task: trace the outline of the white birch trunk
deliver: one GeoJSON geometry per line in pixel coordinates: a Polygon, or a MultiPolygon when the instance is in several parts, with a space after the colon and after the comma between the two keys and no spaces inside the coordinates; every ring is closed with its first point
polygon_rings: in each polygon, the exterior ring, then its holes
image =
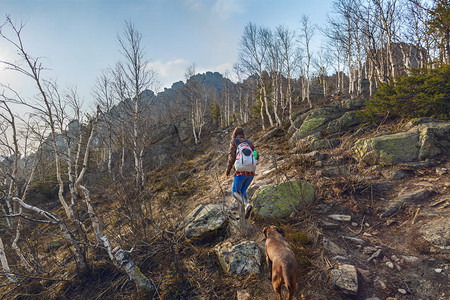
{"type": "Polygon", "coordinates": [[[3,241],[2,240],[0,236],[0,260],[2,267],[2,269],[6,276],[9,281],[13,282],[17,282],[17,279],[11,272],[4,247],[3,241]]]}

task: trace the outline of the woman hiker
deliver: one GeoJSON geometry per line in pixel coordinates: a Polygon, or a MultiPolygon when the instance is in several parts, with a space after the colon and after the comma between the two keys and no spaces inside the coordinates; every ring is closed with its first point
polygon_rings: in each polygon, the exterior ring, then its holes
{"type": "Polygon", "coordinates": [[[252,207],[252,206],[248,201],[246,192],[253,179],[255,174],[256,164],[259,157],[253,144],[245,138],[244,131],[242,127],[236,127],[232,135],[230,143],[228,163],[226,172],[226,176],[230,175],[231,168],[235,166],[234,178],[232,186],[232,195],[245,206],[245,219],[249,217],[252,207]]]}

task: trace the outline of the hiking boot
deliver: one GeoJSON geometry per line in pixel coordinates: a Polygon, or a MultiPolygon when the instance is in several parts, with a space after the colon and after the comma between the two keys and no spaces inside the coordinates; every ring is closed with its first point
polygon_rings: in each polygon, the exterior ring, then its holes
{"type": "Polygon", "coordinates": [[[248,218],[252,209],[252,205],[251,204],[247,204],[245,208],[245,219],[249,219],[248,218]]]}

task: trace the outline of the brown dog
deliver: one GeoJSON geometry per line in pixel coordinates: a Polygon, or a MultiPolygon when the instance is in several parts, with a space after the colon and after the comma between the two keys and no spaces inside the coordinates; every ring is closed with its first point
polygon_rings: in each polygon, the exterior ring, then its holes
{"type": "Polygon", "coordinates": [[[289,245],[284,238],[284,231],[276,226],[268,226],[264,228],[263,232],[266,238],[265,246],[266,258],[269,274],[269,278],[272,282],[273,287],[278,296],[277,300],[281,300],[281,288],[284,283],[288,290],[288,295],[287,300],[291,300],[296,290],[296,286],[298,274],[298,265],[293,253],[289,245]]]}

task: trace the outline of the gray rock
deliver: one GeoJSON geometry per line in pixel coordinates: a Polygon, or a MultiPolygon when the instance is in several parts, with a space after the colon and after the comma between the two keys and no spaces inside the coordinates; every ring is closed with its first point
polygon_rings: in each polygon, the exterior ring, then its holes
{"type": "Polygon", "coordinates": [[[190,238],[204,238],[213,236],[219,234],[221,230],[225,228],[227,223],[227,219],[231,216],[231,212],[228,209],[221,205],[214,204],[210,204],[206,205],[200,204],[190,213],[186,216],[183,223],[181,227],[180,234],[183,234],[190,238]]]}
{"type": "Polygon", "coordinates": [[[272,129],[264,135],[261,139],[261,141],[266,141],[282,134],[283,134],[283,130],[277,127],[272,129]]]}
{"type": "Polygon", "coordinates": [[[325,229],[336,229],[340,227],[338,224],[329,222],[321,221],[320,224],[321,227],[325,229]]]}
{"type": "Polygon", "coordinates": [[[381,215],[381,217],[386,218],[384,217],[389,217],[399,210],[406,202],[416,201],[423,200],[429,197],[431,193],[431,192],[426,189],[423,189],[419,190],[400,194],[399,196],[392,200],[385,211],[381,215]]]}
{"type": "Polygon", "coordinates": [[[381,249],[379,249],[374,253],[373,253],[369,259],[366,261],[369,262],[374,259],[380,257],[382,252],[381,249]]]}
{"type": "Polygon", "coordinates": [[[316,160],[320,161],[325,159],[327,158],[327,154],[323,154],[316,150],[311,152],[303,154],[302,156],[304,159],[311,160],[316,160]]]}
{"type": "Polygon", "coordinates": [[[371,182],[370,185],[375,195],[376,194],[382,194],[388,191],[392,190],[392,184],[389,182],[381,181],[377,181],[379,182],[371,182]]]}
{"type": "Polygon", "coordinates": [[[343,176],[344,177],[348,175],[348,170],[346,166],[330,166],[332,167],[328,167],[320,171],[322,176],[331,177],[343,176]]]}
{"type": "Polygon", "coordinates": [[[339,118],[330,122],[329,123],[326,129],[327,133],[331,134],[336,133],[341,133],[349,131],[352,128],[357,125],[361,124],[362,121],[358,118],[355,111],[348,111],[350,112],[346,112],[339,118]]]}
{"type": "Polygon", "coordinates": [[[448,169],[446,168],[441,167],[437,167],[436,169],[436,173],[441,176],[446,174],[448,173],[448,169]]]}
{"type": "Polygon", "coordinates": [[[405,295],[407,294],[407,291],[404,289],[399,288],[398,291],[400,294],[405,295]]]}
{"type": "Polygon", "coordinates": [[[182,181],[186,179],[190,176],[190,173],[186,171],[182,171],[177,174],[177,179],[180,181],[182,181]]]}
{"type": "Polygon", "coordinates": [[[234,276],[240,275],[259,274],[261,265],[261,253],[255,242],[251,241],[244,241],[234,245],[230,239],[215,246],[214,250],[219,260],[222,269],[228,274],[234,276]]]}
{"type": "Polygon", "coordinates": [[[310,110],[303,115],[302,116],[303,121],[301,125],[298,129],[289,140],[289,145],[292,147],[296,145],[297,141],[311,135],[318,135],[321,131],[325,129],[329,121],[336,119],[340,117],[345,113],[345,109],[341,107],[335,106],[326,106],[319,108],[310,110]]]}
{"type": "Polygon", "coordinates": [[[358,295],[358,280],[356,268],[352,265],[343,264],[338,267],[340,268],[331,270],[331,278],[334,285],[338,288],[344,293],[348,295],[358,295]]]}
{"type": "Polygon", "coordinates": [[[347,222],[351,221],[351,216],[347,215],[332,214],[334,215],[329,215],[328,217],[334,220],[347,222]]]}
{"type": "Polygon", "coordinates": [[[413,264],[419,261],[419,258],[414,256],[400,256],[402,257],[402,261],[406,263],[413,264]]]}
{"type": "Polygon", "coordinates": [[[314,134],[298,140],[296,144],[296,147],[299,151],[304,152],[319,150],[322,150],[333,149],[339,146],[341,142],[339,139],[322,139],[320,134],[314,135],[314,134]]]}
{"type": "Polygon", "coordinates": [[[374,253],[378,250],[376,247],[370,246],[366,246],[368,247],[364,247],[363,252],[363,254],[370,255],[374,253]]]}
{"type": "Polygon", "coordinates": [[[295,180],[286,182],[276,185],[268,185],[259,187],[252,196],[253,212],[263,217],[279,217],[277,218],[287,217],[297,210],[309,204],[314,200],[315,194],[315,187],[306,181],[298,181],[295,180]]]}
{"type": "Polygon", "coordinates": [[[447,216],[431,221],[421,227],[419,232],[422,234],[423,238],[433,244],[433,245],[442,249],[450,249],[450,218],[447,216]]]}
{"type": "Polygon", "coordinates": [[[241,290],[237,291],[237,300],[250,300],[251,298],[251,297],[250,293],[246,290],[241,290]]]}
{"type": "Polygon", "coordinates": [[[359,238],[353,237],[344,236],[341,238],[345,238],[343,239],[350,241],[359,245],[363,245],[367,242],[364,240],[359,238]]]}
{"type": "Polygon", "coordinates": [[[354,143],[353,150],[357,159],[363,162],[370,164],[394,165],[399,163],[412,162],[418,159],[422,160],[433,157],[440,154],[448,153],[450,146],[450,122],[435,122],[420,124],[407,131],[394,134],[390,134],[368,138],[360,139],[354,143]]]}
{"type": "Polygon", "coordinates": [[[328,239],[329,238],[324,237],[323,239],[323,243],[325,250],[333,255],[336,255],[343,256],[347,255],[347,251],[340,247],[335,243],[328,239]]]}
{"type": "Polygon", "coordinates": [[[344,108],[352,110],[355,110],[363,108],[365,105],[365,100],[360,98],[356,98],[354,99],[346,99],[342,100],[341,104],[344,108]]]}
{"type": "Polygon", "coordinates": [[[404,178],[408,176],[408,172],[404,170],[384,170],[380,173],[387,179],[392,180],[399,180],[404,178]]]}

